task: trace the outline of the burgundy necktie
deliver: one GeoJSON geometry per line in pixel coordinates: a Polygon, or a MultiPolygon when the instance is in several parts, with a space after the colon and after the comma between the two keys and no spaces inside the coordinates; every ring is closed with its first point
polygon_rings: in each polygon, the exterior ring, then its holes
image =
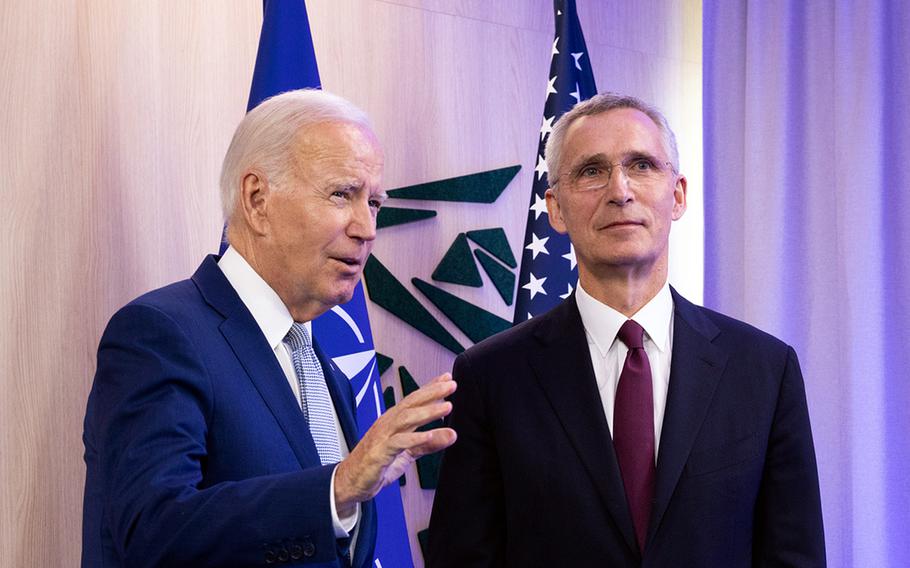
{"type": "Polygon", "coordinates": [[[644,549],[654,491],[655,478],[654,423],[651,369],[643,344],[644,329],[634,321],[628,319],[619,330],[618,337],[629,349],[621,372],[614,403],[613,441],[640,550],[644,549]]]}

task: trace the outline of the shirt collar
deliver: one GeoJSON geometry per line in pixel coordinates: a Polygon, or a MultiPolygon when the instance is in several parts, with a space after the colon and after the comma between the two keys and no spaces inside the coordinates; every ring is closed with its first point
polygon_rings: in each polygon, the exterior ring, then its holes
{"type": "MultiPolygon", "coordinates": [[[[616,310],[597,300],[587,293],[579,281],[576,293],[576,300],[583,324],[588,336],[595,344],[604,358],[612,345],[620,328],[628,318],[616,310]]],[[[673,312],[673,302],[668,281],[654,297],[637,312],[631,318],[644,328],[646,335],[662,353],[669,349],[670,329],[673,312]]]]}
{"type": "MultiPolygon", "coordinates": [[[[255,271],[241,254],[229,246],[218,262],[219,267],[246,307],[250,312],[273,350],[277,348],[287,334],[294,322],[290,313],[278,295],[259,274],[255,271]]],[[[310,322],[306,322],[307,329],[309,333],[310,322]]]]}

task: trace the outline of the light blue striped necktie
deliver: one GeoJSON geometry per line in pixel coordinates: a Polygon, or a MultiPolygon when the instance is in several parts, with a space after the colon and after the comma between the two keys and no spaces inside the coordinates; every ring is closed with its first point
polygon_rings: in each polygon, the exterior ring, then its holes
{"type": "Polygon", "coordinates": [[[326,384],[321,365],[314,351],[310,335],[304,324],[294,322],[284,341],[290,348],[293,363],[299,386],[301,407],[323,465],[340,462],[341,458],[338,435],[335,426],[332,402],[326,384]]]}

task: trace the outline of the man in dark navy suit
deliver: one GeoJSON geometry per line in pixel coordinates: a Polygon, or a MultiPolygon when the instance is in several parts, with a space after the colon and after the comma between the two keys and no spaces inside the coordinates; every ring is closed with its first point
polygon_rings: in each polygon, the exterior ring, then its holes
{"type": "Polygon", "coordinates": [[[795,353],[788,345],[750,326],[688,302],[668,285],[669,228],[686,210],[687,179],[680,174],[675,138],[661,112],[634,97],[603,93],[575,106],[554,125],[545,151],[551,183],[545,198],[552,227],[571,236],[580,279],[575,293],[554,309],[475,346],[456,358],[453,375],[459,384],[449,422],[460,438],[444,455],[430,526],[428,568],[507,566],[697,567],[726,568],[761,566],[817,567],[826,565],[816,465],[803,382],[795,353]]]}
{"type": "Polygon", "coordinates": [[[370,567],[377,523],[371,498],[417,457],[449,446],[456,436],[449,428],[417,433],[417,427],[446,415],[452,406],[443,400],[456,389],[448,373],[438,377],[387,412],[358,440],[353,394],[348,382],[312,341],[309,321],[351,297],[376,237],[376,215],[386,195],[381,189],[382,151],[365,115],[345,100],[325,92],[307,90],[284,93],[260,104],[240,123],[224,161],[220,187],[230,246],[222,257],[208,256],[191,278],[141,296],[114,314],[100,342],[97,370],[86,413],[84,438],[87,473],[84,505],[83,566],[252,566],[273,564],[370,567]]]}

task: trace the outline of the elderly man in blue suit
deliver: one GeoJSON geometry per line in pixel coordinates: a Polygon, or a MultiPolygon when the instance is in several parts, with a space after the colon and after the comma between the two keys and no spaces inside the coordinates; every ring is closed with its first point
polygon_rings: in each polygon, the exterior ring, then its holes
{"type": "Polygon", "coordinates": [[[352,391],[347,381],[311,340],[309,321],[351,298],[376,236],[376,215],[386,195],[380,187],[383,153],[365,115],[347,101],[325,92],[305,90],[275,96],[247,114],[238,127],[224,161],[220,186],[230,246],[222,257],[208,256],[191,278],[141,296],[114,314],[100,342],[96,374],[84,422],[87,471],[84,507],[83,566],[253,566],[274,564],[365,567],[371,564],[377,526],[371,498],[417,457],[449,446],[456,436],[449,428],[417,433],[415,428],[447,414],[452,406],[443,399],[456,390],[449,374],[441,375],[388,411],[358,440],[352,391]]]}
{"type": "Polygon", "coordinates": [[[577,258],[579,281],[576,292],[553,310],[473,347],[455,359],[454,375],[459,384],[449,422],[460,438],[444,455],[430,526],[428,567],[557,566],[737,568],[759,566],[818,567],[826,563],[816,466],[803,383],[794,349],[759,330],[686,301],[668,285],[669,231],[686,210],[687,180],[680,173],[675,139],[662,113],[639,99],[604,93],[573,107],[553,128],[545,151],[551,181],[546,197],[550,225],[571,237],[577,258]]]}

